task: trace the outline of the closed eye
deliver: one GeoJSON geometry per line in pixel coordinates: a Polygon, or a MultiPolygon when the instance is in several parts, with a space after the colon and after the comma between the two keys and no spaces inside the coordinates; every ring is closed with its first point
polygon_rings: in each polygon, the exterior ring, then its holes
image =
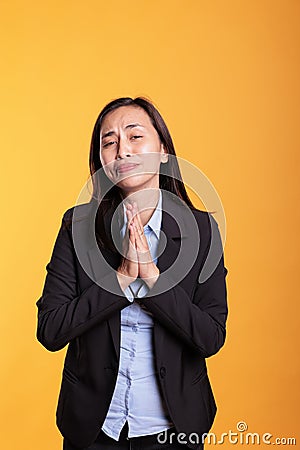
{"type": "Polygon", "coordinates": [[[115,141],[112,141],[108,142],[102,145],[103,147],[104,148],[112,145],[116,142],[115,141]]]}
{"type": "Polygon", "coordinates": [[[131,137],[131,139],[135,139],[133,140],[144,137],[140,135],[135,135],[131,137]]]}

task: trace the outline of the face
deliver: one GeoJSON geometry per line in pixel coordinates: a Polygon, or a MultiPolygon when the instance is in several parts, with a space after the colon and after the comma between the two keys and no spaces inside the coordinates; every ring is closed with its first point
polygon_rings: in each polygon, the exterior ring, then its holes
{"type": "Polygon", "coordinates": [[[144,189],[151,188],[159,188],[159,172],[160,164],[167,162],[168,156],[162,144],[155,128],[154,128],[148,115],[142,108],[131,106],[122,106],[108,114],[104,118],[100,132],[100,159],[105,172],[112,182],[120,187],[124,196],[127,196],[134,192],[144,189]]]}

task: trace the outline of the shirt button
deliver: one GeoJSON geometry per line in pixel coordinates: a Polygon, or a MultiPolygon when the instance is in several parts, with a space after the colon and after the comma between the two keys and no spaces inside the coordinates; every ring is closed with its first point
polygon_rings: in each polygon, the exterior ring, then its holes
{"type": "Polygon", "coordinates": [[[135,333],[136,332],[138,331],[138,327],[137,326],[133,326],[132,329],[135,333]]]}
{"type": "Polygon", "coordinates": [[[161,367],[160,370],[160,374],[161,378],[164,378],[166,374],[166,368],[165,367],[161,367]]]}
{"type": "Polygon", "coordinates": [[[135,357],[134,352],[131,352],[129,353],[130,357],[134,357],[134,355],[135,357]]]}

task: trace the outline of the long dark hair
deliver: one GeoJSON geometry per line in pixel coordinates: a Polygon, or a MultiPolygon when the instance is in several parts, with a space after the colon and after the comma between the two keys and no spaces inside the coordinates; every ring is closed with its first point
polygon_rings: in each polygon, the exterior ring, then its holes
{"type": "Polygon", "coordinates": [[[89,162],[90,172],[92,179],[93,189],[91,201],[95,200],[99,202],[99,206],[96,218],[96,233],[98,244],[102,247],[117,251],[112,241],[105,231],[104,222],[104,218],[113,213],[122,200],[120,188],[112,183],[101,168],[102,168],[100,157],[100,133],[104,117],[109,113],[123,106],[130,106],[142,108],[147,113],[163,144],[168,154],[176,157],[168,158],[168,162],[164,163],[164,174],[159,173],[159,185],[160,189],[169,191],[174,194],[182,200],[191,208],[195,208],[187,193],[181,175],[172,139],[168,129],[161,115],[152,103],[147,99],[143,97],[132,98],[128,97],[114,99],[104,107],[97,118],[93,131],[90,148],[89,162]]]}

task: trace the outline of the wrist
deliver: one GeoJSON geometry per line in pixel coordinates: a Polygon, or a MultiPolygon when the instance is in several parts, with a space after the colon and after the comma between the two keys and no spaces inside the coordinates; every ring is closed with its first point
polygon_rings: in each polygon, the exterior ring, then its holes
{"type": "Polygon", "coordinates": [[[149,289],[150,289],[154,286],[156,282],[159,277],[160,273],[159,269],[156,267],[155,273],[149,277],[143,279],[144,283],[145,282],[149,289]]]}
{"type": "Polygon", "coordinates": [[[122,290],[125,291],[125,289],[136,279],[133,277],[131,277],[122,273],[118,271],[116,273],[119,284],[122,290]]]}

